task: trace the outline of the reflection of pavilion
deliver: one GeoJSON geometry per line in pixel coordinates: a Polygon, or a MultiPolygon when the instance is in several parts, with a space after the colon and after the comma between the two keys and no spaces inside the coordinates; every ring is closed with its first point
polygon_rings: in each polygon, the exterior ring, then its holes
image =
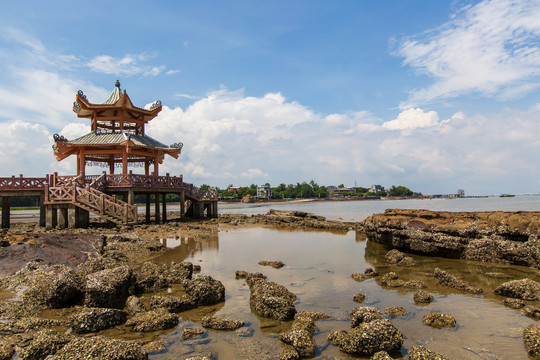
{"type": "Polygon", "coordinates": [[[208,217],[217,217],[217,195],[215,191],[202,191],[183,181],[183,176],[159,176],[159,166],[167,155],[178,158],[183,145],[179,142],[168,146],[152,138],[145,133],[145,125],[159,114],[162,108],[161,102],[155,101],[148,110],[134,106],[126,92],[120,89],[120,84],[117,80],[116,85],[109,98],[102,104],[90,103],[82,91],[78,92],[72,108],[79,118],[86,118],[90,120],[91,132],[76,139],[69,140],[57,134],[54,135],[54,154],[59,162],[75,154],[77,162],[77,173],[73,176],[48,175],[44,178],[0,178],[0,196],[2,196],[2,227],[9,227],[10,198],[14,196],[40,196],[41,209],[41,224],[50,227],[84,227],[88,225],[90,211],[108,220],[130,223],[137,221],[137,208],[134,202],[134,194],[144,194],[146,206],[146,221],[150,222],[150,200],[153,195],[155,203],[155,222],[166,221],[166,194],[175,194],[179,195],[181,216],[203,217],[205,212],[208,217]],[[86,166],[100,166],[110,171],[103,171],[101,175],[86,175],[86,166]],[[144,174],[134,174],[128,167],[144,167],[144,174]],[[121,173],[115,173],[116,168],[121,169],[121,173]]]}
{"type": "Polygon", "coordinates": [[[205,238],[193,238],[185,237],[162,239],[163,245],[172,248],[157,259],[169,263],[170,261],[179,262],[183,261],[186,259],[194,257],[197,253],[201,253],[209,251],[219,252],[219,238],[217,233],[205,238]]]}

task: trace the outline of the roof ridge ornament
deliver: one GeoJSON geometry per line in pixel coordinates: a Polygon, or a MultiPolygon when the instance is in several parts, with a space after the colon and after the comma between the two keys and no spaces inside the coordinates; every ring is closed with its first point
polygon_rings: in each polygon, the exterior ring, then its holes
{"type": "Polygon", "coordinates": [[[171,148],[175,148],[182,149],[183,145],[183,143],[179,142],[175,143],[174,143],[169,146],[171,148]]]}
{"type": "Polygon", "coordinates": [[[120,84],[119,80],[116,80],[115,85],[116,87],[120,88],[120,84]]]}
{"type": "Polygon", "coordinates": [[[67,141],[69,140],[62,135],[58,135],[60,134],[56,133],[53,135],[53,139],[56,141],[69,142],[67,141]]]}
{"type": "Polygon", "coordinates": [[[87,97],[83,92],[82,90],[78,90],[77,95],[81,98],[87,101],[88,101],[87,97]]]}
{"type": "Polygon", "coordinates": [[[160,100],[157,100],[151,104],[150,109],[151,110],[153,110],[161,106],[162,106],[162,104],[160,100]]]}

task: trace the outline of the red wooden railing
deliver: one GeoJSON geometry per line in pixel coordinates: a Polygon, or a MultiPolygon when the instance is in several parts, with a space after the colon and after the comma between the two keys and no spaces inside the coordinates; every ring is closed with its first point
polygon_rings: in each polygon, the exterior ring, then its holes
{"type": "Polygon", "coordinates": [[[0,178],[0,190],[40,190],[44,189],[47,182],[47,178],[45,177],[41,178],[37,177],[23,177],[23,174],[18,177],[13,176],[11,177],[6,177],[0,178]]]}

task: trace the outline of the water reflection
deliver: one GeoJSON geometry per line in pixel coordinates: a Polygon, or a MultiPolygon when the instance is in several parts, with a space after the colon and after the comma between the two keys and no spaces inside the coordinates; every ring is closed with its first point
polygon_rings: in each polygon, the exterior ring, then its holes
{"type": "MultiPolygon", "coordinates": [[[[407,268],[387,264],[384,257],[387,251],[382,245],[369,241],[360,233],[335,234],[322,232],[279,231],[261,228],[249,228],[217,233],[205,239],[196,240],[187,238],[167,239],[167,245],[180,244],[161,255],[156,261],[168,264],[186,260],[202,266],[202,274],[208,274],[224,283],[226,290],[226,303],[212,307],[203,307],[180,314],[182,322],[179,329],[165,336],[167,352],[151,354],[151,359],[176,359],[212,352],[222,358],[249,359],[269,359],[278,355],[281,347],[277,334],[288,329],[292,324],[258,317],[250,309],[248,288],[244,280],[235,279],[236,270],[265,273],[269,280],[285,286],[297,295],[296,310],[321,311],[331,315],[332,319],[316,322],[319,329],[314,338],[318,346],[317,358],[354,358],[340,352],[336,347],[327,343],[326,338],[331,331],[350,328],[347,315],[356,304],[353,300],[354,293],[361,292],[368,296],[364,304],[374,306],[383,311],[390,306],[402,306],[407,310],[407,314],[391,320],[406,338],[402,352],[406,356],[407,349],[414,345],[423,345],[450,358],[484,359],[497,358],[527,359],[521,333],[524,327],[534,322],[518,311],[507,308],[502,303],[502,298],[493,294],[492,289],[508,279],[501,278],[501,274],[510,279],[528,278],[540,280],[536,271],[523,267],[477,263],[412,255],[419,266],[407,268]],[[375,268],[381,275],[394,270],[402,280],[420,280],[428,286],[427,291],[434,295],[436,301],[424,306],[417,306],[412,299],[413,289],[381,287],[375,278],[358,283],[349,276],[354,272],[362,272],[368,267],[375,268]],[[247,338],[234,332],[207,331],[207,337],[183,341],[180,328],[189,324],[199,328],[200,320],[206,313],[246,321],[250,334],[247,338]],[[485,295],[472,295],[439,285],[432,275],[436,266],[484,289],[485,295]],[[435,330],[423,324],[421,318],[430,311],[447,313],[457,318],[459,328],[435,330]],[[282,260],[287,266],[279,269],[257,265],[260,260],[282,260]]],[[[180,288],[172,290],[174,296],[183,294],[180,288]]]]}

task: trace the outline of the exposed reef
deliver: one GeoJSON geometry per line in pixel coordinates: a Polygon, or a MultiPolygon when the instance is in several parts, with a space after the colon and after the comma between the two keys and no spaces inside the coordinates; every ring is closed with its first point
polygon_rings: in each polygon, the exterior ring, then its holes
{"type": "MultiPolygon", "coordinates": [[[[375,214],[364,220],[362,224],[369,240],[384,244],[386,247],[425,255],[497,263],[520,265],[540,268],[540,242],[538,238],[540,226],[540,212],[451,212],[419,210],[390,209],[381,214],[375,214]]],[[[389,256],[389,261],[396,261],[399,257],[389,256]]]]}

